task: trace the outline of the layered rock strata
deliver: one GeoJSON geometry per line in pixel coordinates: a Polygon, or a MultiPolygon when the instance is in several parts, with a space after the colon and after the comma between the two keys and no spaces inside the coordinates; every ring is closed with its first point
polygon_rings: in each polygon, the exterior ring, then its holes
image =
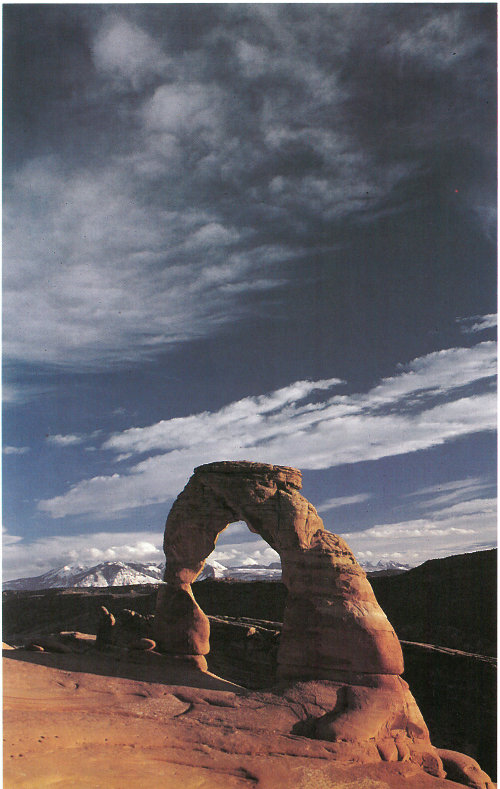
{"type": "Polygon", "coordinates": [[[304,714],[296,733],[333,742],[362,744],[366,760],[413,761],[435,776],[443,776],[442,762],[429,740],[428,730],[407,684],[401,679],[403,660],[398,638],[377,601],[366,576],[344,540],[326,530],[314,506],[300,493],[302,473],[294,468],[242,461],[213,463],[198,467],[171,509],[165,526],[166,585],[158,594],[155,639],[165,653],[203,658],[209,652],[209,622],[194,599],[191,584],[200,573],[221,532],[231,522],[242,520],[279,553],[288,594],[278,658],[278,676],[283,694],[291,694],[300,685],[304,714]],[[313,704],[303,704],[309,686],[317,697],[318,680],[327,699],[320,712],[313,704]]]}

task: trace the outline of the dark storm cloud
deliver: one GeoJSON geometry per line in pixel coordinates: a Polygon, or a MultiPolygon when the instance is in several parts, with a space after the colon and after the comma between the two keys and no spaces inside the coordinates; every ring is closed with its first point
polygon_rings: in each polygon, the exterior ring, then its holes
{"type": "Polygon", "coordinates": [[[495,5],[255,5],[5,6],[5,350],[14,359],[74,366],[119,363],[149,358],[171,345],[211,334],[256,308],[271,308],[288,281],[298,276],[305,284],[311,278],[310,260],[316,256],[326,265],[348,236],[384,217],[423,207],[448,218],[469,215],[482,234],[494,217],[495,57],[495,5]]]}

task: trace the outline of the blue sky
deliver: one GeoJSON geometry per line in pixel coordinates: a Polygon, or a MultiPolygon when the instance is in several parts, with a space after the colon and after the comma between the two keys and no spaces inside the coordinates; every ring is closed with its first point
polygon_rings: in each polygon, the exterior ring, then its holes
{"type": "MultiPolygon", "coordinates": [[[[391,559],[408,563],[492,546],[496,539],[496,5],[465,4],[4,5],[3,509],[5,578],[33,575],[62,564],[112,559],[161,560],[162,530],[171,504],[197,464],[224,459],[244,459],[296,466],[303,471],[304,494],[317,506],[327,528],[344,535],[360,560],[391,559]]],[[[231,564],[275,561],[275,553],[240,523],[220,536],[215,559],[231,564]]]]}

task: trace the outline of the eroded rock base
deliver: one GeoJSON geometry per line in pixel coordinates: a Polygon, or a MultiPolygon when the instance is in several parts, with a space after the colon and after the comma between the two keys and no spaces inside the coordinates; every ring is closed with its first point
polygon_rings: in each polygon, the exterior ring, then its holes
{"type": "MultiPolygon", "coordinates": [[[[9,649],[4,660],[4,786],[8,789],[29,789],[54,785],[88,789],[105,786],[109,789],[121,789],[125,786],[182,787],[186,789],[327,789],[461,789],[459,784],[428,774],[418,764],[408,761],[382,761],[380,754],[374,763],[369,744],[321,741],[290,734],[294,726],[308,715],[320,718],[324,711],[323,689],[312,682],[275,693],[251,693],[198,672],[199,683],[193,687],[193,674],[163,667],[163,678],[146,682],[130,678],[137,670],[137,664],[121,665],[122,676],[114,676],[108,672],[116,670],[116,662],[99,655],[99,665],[92,663],[89,655],[65,655],[32,654],[28,663],[9,649]],[[61,669],[40,664],[57,659],[61,669]]],[[[154,652],[141,655],[141,670],[148,676],[147,661],[154,661],[154,652]]]]}
{"type": "Polygon", "coordinates": [[[283,696],[291,705],[300,704],[306,715],[293,728],[294,733],[320,740],[327,741],[333,744],[337,758],[348,761],[353,758],[366,763],[382,761],[393,762],[410,762],[417,765],[431,775],[444,778],[445,772],[437,750],[431,745],[428,730],[416,703],[406,683],[401,678],[378,675],[371,678],[370,686],[324,681],[297,682],[283,688],[283,696]]]}

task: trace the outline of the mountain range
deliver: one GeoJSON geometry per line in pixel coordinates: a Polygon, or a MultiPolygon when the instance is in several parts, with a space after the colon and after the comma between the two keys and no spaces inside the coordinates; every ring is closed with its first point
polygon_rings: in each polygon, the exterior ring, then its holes
{"type": "MultiPolygon", "coordinates": [[[[57,569],[53,569],[39,576],[10,580],[3,583],[3,590],[36,590],[56,588],[72,588],[101,587],[157,584],[162,581],[165,564],[161,563],[152,563],[108,561],[90,567],[82,564],[68,565],[57,569]]],[[[277,561],[267,566],[256,564],[227,567],[215,560],[206,564],[197,581],[208,579],[229,579],[246,581],[261,580],[281,580],[281,565],[277,561]]],[[[410,569],[408,565],[380,561],[376,564],[369,563],[362,565],[367,573],[391,573],[400,572],[410,569]]]]}

